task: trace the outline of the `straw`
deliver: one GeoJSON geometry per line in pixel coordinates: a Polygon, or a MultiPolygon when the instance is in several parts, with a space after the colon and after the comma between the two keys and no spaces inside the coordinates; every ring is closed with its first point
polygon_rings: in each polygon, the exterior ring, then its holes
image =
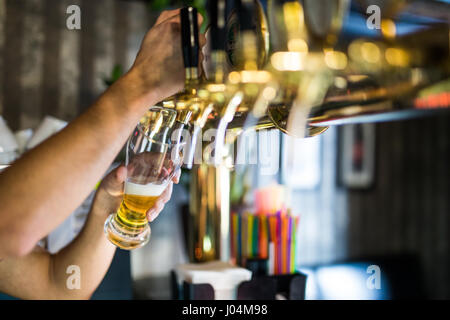
{"type": "Polygon", "coordinates": [[[241,248],[241,256],[242,260],[241,262],[243,263],[245,259],[248,255],[248,218],[247,213],[244,213],[241,218],[241,239],[242,243],[241,248]]]}
{"type": "Polygon", "coordinates": [[[260,257],[264,259],[268,258],[268,240],[269,242],[268,235],[268,221],[266,216],[261,214],[260,219],[260,223],[259,227],[260,231],[259,243],[259,251],[260,257]]]}
{"type": "Polygon", "coordinates": [[[259,252],[260,250],[258,249],[259,245],[259,241],[258,240],[260,236],[259,233],[259,217],[257,216],[255,216],[253,220],[253,228],[252,241],[253,249],[252,247],[253,257],[257,257],[259,256],[259,252]]]}
{"type": "Polygon", "coordinates": [[[288,270],[287,271],[288,273],[292,273],[292,267],[291,263],[293,250],[292,245],[292,233],[293,225],[292,220],[293,220],[291,216],[289,216],[288,219],[288,226],[287,245],[288,249],[287,250],[287,266],[288,270]]]}
{"type": "Polygon", "coordinates": [[[270,237],[270,242],[273,247],[273,258],[272,256],[273,264],[273,268],[274,274],[277,272],[278,256],[276,253],[277,242],[276,241],[277,236],[276,235],[276,215],[275,217],[274,215],[269,217],[270,237]]]}
{"type": "Polygon", "coordinates": [[[253,243],[252,245],[253,237],[253,215],[249,213],[247,216],[247,236],[246,240],[247,246],[247,257],[253,257],[253,243]]]}
{"type": "Polygon", "coordinates": [[[237,259],[240,265],[242,262],[241,258],[242,256],[242,234],[241,236],[242,228],[242,216],[239,214],[237,218],[237,227],[236,231],[237,243],[237,259]]]}
{"type": "Polygon", "coordinates": [[[233,256],[235,261],[237,264],[239,256],[238,247],[239,243],[238,230],[239,216],[237,212],[232,213],[232,233],[231,237],[232,243],[231,242],[232,258],[233,256]]]}
{"type": "Polygon", "coordinates": [[[278,274],[282,273],[282,250],[281,231],[281,212],[277,210],[276,217],[276,250],[277,258],[276,273],[278,274]]]}
{"type": "Polygon", "coordinates": [[[274,260],[276,255],[275,254],[275,246],[273,242],[270,242],[269,245],[269,251],[268,268],[268,274],[271,275],[275,274],[275,272],[274,268],[275,262],[274,260]]]}
{"type": "Polygon", "coordinates": [[[299,220],[299,217],[294,217],[293,225],[292,240],[293,245],[291,257],[291,271],[293,274],[296,270],[295,269],[296,257],[297,239],[297,232],[299,220]]]}
{"type": "Polygon", "coordinates": [[[231,247],[232,254],[241,265],[245,265],[245,259],[248,258],[258,257],[264,259],[268,259],[269,269],[273,274],[287,274],[295,272],[296,249],[298,217],[292,216],[290,211],[285,204],[285,188],[280,185],[272,185],[254,191],[254,212],[234,212],[232,216],[232,231],[233,233],[231,247]]]}
{"type": "Polygon", "coordinates": [[[237,212],[233,212],[231,216],[231,237],[230,235],[231,241],[231,254],[233,259],[236,264],[237,262],[237,255],[238,257],[237,251],[237,247],[238,243],[236,235],[237,235],[237,223],[236,219],[238,216],[237,212]]]}
{"type": "Polygon", "coordinates": [[[284,215],[281,219],[282,223],[282,236],[281,240],[282,244],[282,257],[283,269],[283,273],[288,273],[289,260],[289,256],[290,252],[288,250],[288,244],[289,232],[288,228],[289,226],[289,218],[291,217],[285,216],[284,215]]]}

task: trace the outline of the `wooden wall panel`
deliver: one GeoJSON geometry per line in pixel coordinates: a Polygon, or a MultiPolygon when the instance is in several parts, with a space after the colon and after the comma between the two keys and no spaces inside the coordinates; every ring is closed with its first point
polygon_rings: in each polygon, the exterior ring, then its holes
{"type": "Polygon", "coordinates": [[[114,65],[120,64],[125,70],[126,66],[126,61],[128,48],[127,47],[127,38],[129,34],[129,18],[132,18],[126,13],[128,12],[129,4],[122,1],[114,1],[114,24],[113,28],[114,32],[113,37],[114,35],[114,65]]]}
{"type": "Polygon", "coordinates": [[[21,100],[20,107],[21,111],[20,116],[20,127],[35,127],[40,122],[42,103],[42,87],[44,54],[44,2],[40,0],[26,0],[21,7],[24,15],[23,24],[23,34],[20,52],[16,53],[21,56],[21,63],[15,67],[20,72],[21,88],[21,100]]]}
{"type": "Polygon", "coordinates": [[[94,96],[98,96],[107,88],[103,80],[109,77],[114,66],[114,39],[115,27],[120,28],[120,26],[115,24],[115,5],[116,0],[96,0],[94,10],[93,32],[96,39],[94,43],[93,62],[93,75],[94,79],[93,86],[93,90],[94,96]]]}
{"type": "Polygon", "coordinates": [[[59,45],[61,41],[60,31],[64,26],[64,21],[62,11],[63,7],[61,6],[62,2],[58,0],[46,0],[43,4],[45,13],[43,27],[44,36],[45,38],[43,48],[43,66],[41,103],[42,107],[40,116],[50,115],[58,117],[60,89],[59,84],[60,84],[59,77],[60,66],[59,62],[60,54],[59,45]]]}
{"type": "Polygon", "coordinates": [[[425,276],[425,287],[431,298],[450,298],[450,283],[448,273],[450,248],[448,238],[449,228],[449,201],[448,182],[450,178],[448,167],[450,150],[449,143],[449,134],[450,116],[440,118],[436,117],[402,122],[377,124],[377,165],[376,184],[374,188],[366,191],[348,191],[349,213],[350,222],[348,232],[349,258],[365,255],[393,254],[398,253],[412,253],[419,256],[425,276]]]}
{"type": "Polygon", "coordinates": [[[100,40],[96,38],[95,22],[96,8],[95,1],[87,0],[82,0],[81,6],[82,12],[82,29],[80,33],[81,40],[80,57],[80,84],[79,82],[80,90],[80,99],[78,108],[78,112],[81,112],[87,108],[95,99],[94,90],[94,65],[95,43],[100,40]]]}
{"type": "Polygon", "coordinates": [[[50,115],[69,121],[73,119],[90,105],[106,88],[104,80],[110,77],[113,67],[119,63],[126,72],[134,61],[143,37],[156,19],[158,13],[150,13],[146,4],[141,2],[130,2],[111,0],[0,0],[0,112],[13,130],[35,127],[45,115],[50,115]],[[68,30],[66,26],[67,7],[75,4],[81,8],[81,30],[68,30]]]}
{"type": "Polygon", "coordinates": [[[333,130],[323,134],[323,176],[320,189],[310,191],[296,190],[293,195],[293,206],[302,216],[299,230],[298,259],[299,265],[311,265],[366,256],[411,253],[419,256],[425,279],[425,288],[430,298],[450,298],[449,258],[450,254],[449,236],[450,226],[449,220],[450,210],[449,174],[450,152],[449,132],[450,116],[419,119],[401,122],[383,123],[376,125],[376,174],[374,186],[366,190],[346,190],[335,181],[336,173],[335,157],[338,153],[337,142],[332,138],[333,130]]]}
{"type": "Polygon", "coordinates": [[[24,1],[7,0],[6,3],[5,36],[5,48],[7,48],[3,53],[3,65],[4,69],[1,76],[3,77],[3,115],[10,127],[14,130],[18,129],[20,125],[21,104],[22,100],[20,67],[22,62],[20,53],[22,50],[23,18],[23,13],[22,6],[24,1]]]}
{"type": "Polygon", "coordinates": [[[153,13],[149,12],[146,8],[146,4],[141,2],[129,2],[126,14],[127,14],[128,23],[127,26],[128,30],[127,35],[127,49],[125,66],[125,70],[128,70],[132,65],[136,57],[138,51],[140,47],[142,41],[146,33],[156,20],[158,14],[153,13]]]}
{"type": "Polygon", "coordinates": [[[66,29],[66,19],[62,19],[58,18],[62,16],[67,17],[66,12],[68,6],[73,4],[80,6],[82,15],[81,16],[81,26],[82,30],[84,26],[84,15],[89,13],[82,7],[82,0],[56,0],[59,4],[55,4],[57,15],[58,33],[56,37],[59,41],[52,46],[51,50],[59,53],[55,53],[56,60],[55,67],[58,71],[56,75],[58,92],[57,94],[58,100],[55,110],[55,116],[68,121],[74,119],[79,112],[80,98],[80,77],[83,72],[80,68],[81,62],[81,37],[84,31],[70,30],[66,29]]]}
{"type": "Polygon", "coordinates": [[[449,273],[450,265],[450,239],[449,235],[450,223],[450,173],[449,165],[450,161],[450,123],[449,119],[444,118],[438,120],[436,126],[439,133],[437,139],[437,149],[436,156],[439,160],[435,167],[434,175],[440,177],[436,182],[436,188],[437,192],[436,199],[436,208],[435,231],[436,243],[433,247],[435,251],[436,259],[437,263],[442,266],[436,270],[437,281],[441,281],[445,284],[438,286],[436,296],[450,298],[450,277],[449,273]]]}
{"type": "MultiPolygon", "coordinates": [[[[5,48],[5,38],[6,16],[6,0],[0,0],[0,70],[4,70],[4,63],[3,59],[5,48]]],[[[3,80],[4,80],[2,75],[0,75],[0,114],[4,113],[3,112],[3,88],[4,90],[3,84],[3,80]]]]}

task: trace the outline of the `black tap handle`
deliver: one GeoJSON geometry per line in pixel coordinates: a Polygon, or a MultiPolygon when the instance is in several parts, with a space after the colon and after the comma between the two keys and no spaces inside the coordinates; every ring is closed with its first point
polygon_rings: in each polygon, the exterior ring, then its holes
{"type": "Polygon", "coordinates": [[[238,13],[240,28],[241,31],[250,31],[254,30],[253,20],[254,12],[254,0],[236,0],[235,3],[238,13]]]}
{"type": "Polygon", "coordinates": [[[198,67],[199,63],[199,37],[198,28],[197,9],[190,7],[185,7],[181,9],[182,46],[183,53],[183,57],[185,68],[198,67]]]}
{"type": "Polygon", "coordinates": [[[227,6],[226,8],[227,0],[210,0],[209,3],[210,32],[211,46],[211,51],[224,51],[226,46],[226,20],[227,6]]]}

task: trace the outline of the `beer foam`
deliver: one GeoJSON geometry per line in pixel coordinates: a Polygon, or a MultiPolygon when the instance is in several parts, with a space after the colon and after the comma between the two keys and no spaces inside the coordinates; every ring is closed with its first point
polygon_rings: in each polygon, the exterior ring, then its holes
{"type": "Polygon", "coordinates": [[[129,195],[148,196],[160,196],[162,193],[166,188],[168,184],[163,184],[159,185],[151,183],[144,185],[134,183],[130,182],[125,182],[125,188],[124,193],[129,195]]]}

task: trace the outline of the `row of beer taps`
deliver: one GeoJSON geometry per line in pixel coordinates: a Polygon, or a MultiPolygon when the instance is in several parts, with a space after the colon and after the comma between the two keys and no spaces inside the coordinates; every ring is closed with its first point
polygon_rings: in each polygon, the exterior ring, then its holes
{"type": "MultiPolygon", "coordinates": [[[[222,163],[228,143],[234,142],[233,137],[248,129],[277,128],[286,133],[298,137],[314,136],[325,131],[329,125],[359,122],[371,122],[412,117],[431,110],[414,110],[412,101],[421,94],[422,90],[438,83],[437,88],[448,88],[450,70],[449,47],[449,23],[431,23],[421,30],[405,36],[398,35],[394,18],[410,1],[383,1],[380,37],[374,40],[361,38],[338,41],[343,23],[350,9],[350,0],[325,1],[321,0],[267,1],[268,20],[259,0],[235,0],[231,11],[229,0],[208,1],[209,27],[208,31],[210,71],[208,78],[199,75],[199,49],[197,11],[190,6],[181,10],[183,58],[186,72],[185,90],[159,103],[163,107],[177,110],[177,129],[189,129],[190,147],[185,155],[185,162],[188,167],[192,166],[196,152],[203,152],[196,147],[203,129],[215,128],[215,152],[211,162],[217,165],[222,163]]],[[[365,0],[359,0],[361,7],[371,5],[365,0]]]]}

